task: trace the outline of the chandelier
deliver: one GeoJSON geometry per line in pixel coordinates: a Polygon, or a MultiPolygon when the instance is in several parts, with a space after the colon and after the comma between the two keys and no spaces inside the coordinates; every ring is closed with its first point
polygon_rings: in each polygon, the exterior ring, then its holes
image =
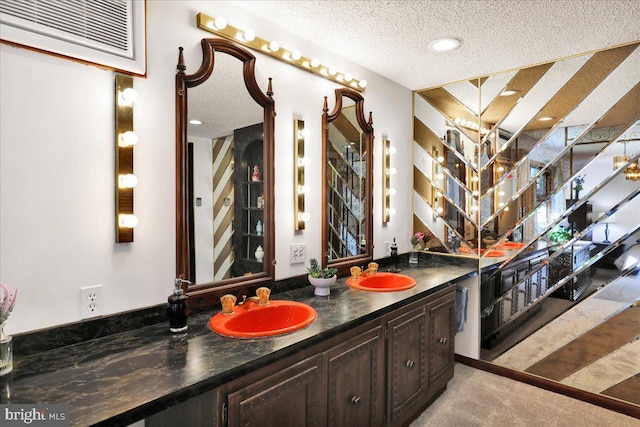
{"type": "MultiPolygon", "coordinates": [[[[624,170],[625,178],[626,180],[635,181],[633,182],[640,180],[640,160],[632,163],[624,170]]],[[[620,168],[624,165],[630,160],[631,156],[626,153],[626,141],[624,141],[623,155],[618,155],[613,157],[613,169],[616,170],[620,168]]]]}

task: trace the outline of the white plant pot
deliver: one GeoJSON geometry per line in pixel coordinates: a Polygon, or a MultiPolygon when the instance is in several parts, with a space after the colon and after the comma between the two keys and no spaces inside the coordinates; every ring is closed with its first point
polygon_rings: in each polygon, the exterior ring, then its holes
{"type": "Polygon", "coordinates": [[[309,281],[315,288],[314,294],[318,296],[328,296],[330,293],[330,287],[336,282],[338,276],[334,276],[330,278],[314,278],[309,275],[308,278],[309,281]]]}

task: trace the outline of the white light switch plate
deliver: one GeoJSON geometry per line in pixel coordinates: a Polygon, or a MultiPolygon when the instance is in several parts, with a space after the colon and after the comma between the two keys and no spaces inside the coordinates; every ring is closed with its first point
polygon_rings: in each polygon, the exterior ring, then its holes
{"type": "Polygon", "coordinates": [[[305,243],[295,243],[291,245],[290,258],[290,264],[295,264],[304,263],[306,258],[305,247],[305,243]]]}

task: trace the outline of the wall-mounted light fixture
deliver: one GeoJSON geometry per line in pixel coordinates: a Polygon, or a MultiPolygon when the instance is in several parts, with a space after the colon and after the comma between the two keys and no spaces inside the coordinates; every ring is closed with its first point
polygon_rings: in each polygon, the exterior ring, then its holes
{"type": "Polygon", "coordinates": [[[305,230],[305,224],[310,218],[310,214],[305,211],[305,194],[308,193],[308,187],[305,180],[305,170],[309,163],[309,159],[305,157],[304,153],[305,139],[309,133],[305,128],[303,119],[302,120],[294,120],[294,210],[294,218],[295,230],[305,230]]]}
{"type": "Polygon", "coordinates": [[[444,183],[443,181],[445,177],[442,168],[442,164],[445,160],[445,158],[437,149],[433,149],[431,154],[432,168],[432,200],[433,220],[435,221],[444,211],[444,198],[442,194],[442,188],[444,188],[444,183]]]}
{"type": "Polygon", "coordinates": [[[384,139],[383,144],[383,169],[384,173],[383,178],[383,198],[382,196],[383,204],[383,223],[389,222],[391,218],[390,217],[395,214],[395,210],[391,206],[391,196],[395,194],[396,190],[391,187],[391,176],[395,174],[396,172],[395,168],[392,168],[390,164],[391,155],[395,153],[395,147],[392,147],[390,142],[388,139],[384,139]]]}
{"type": "Polygon", "coordinates": [[[290,50],[283,47],[276,40],[270,41],[257,37],[254,31],[249,29],[242,30],[228,24],[225,18],[219,16],[214,18],[203,13],[197,13],[197,26],[202,29],[273,57],[324,78],[330,80],[358,91],[364,91],[367,85],[367,81],[363,79],[355,79],[351,73],[340,71],[334,66],[323,65],[318,58],[310,58],[303,56],[299,50],[295,49],[290,50]]]}
{"type": "Polygon", "coordinates": [[[119,74],[115,77],[115,211],[116,243],[133,242],[134,238],[133,228],[138,224],[138,218],[134,215],[133,204],[133,190],[137,183],[137,178],[133,173],[133,150],[138,138],[133,129],[133,106],[137,98],[137,93],[133,87],[133,77],[119,74]]]}

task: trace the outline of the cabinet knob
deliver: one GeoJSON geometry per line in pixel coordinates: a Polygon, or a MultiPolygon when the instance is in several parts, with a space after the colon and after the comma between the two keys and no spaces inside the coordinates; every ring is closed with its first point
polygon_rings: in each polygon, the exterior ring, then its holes
{"type": "Polygon", "coordinates": [[[407,360],[406,363],[406,367],[409,367],[407,368],[412,369],[414,366],[415,362],[411,360],[407,360]]]}
{"type": "Polygon", "coordinates": [[[355,406],[358,406],[360,402],[361,398],[360,396],[355,396],[354,394],[351,399],[351,404],[355,406]]]}
{"type": "Polygon", "coordinates": [[[447,343],[447,338],[445,337],[441,338],[439,338],[438,341],[439,343],[444,345],[445,344],[447,343]]]}

